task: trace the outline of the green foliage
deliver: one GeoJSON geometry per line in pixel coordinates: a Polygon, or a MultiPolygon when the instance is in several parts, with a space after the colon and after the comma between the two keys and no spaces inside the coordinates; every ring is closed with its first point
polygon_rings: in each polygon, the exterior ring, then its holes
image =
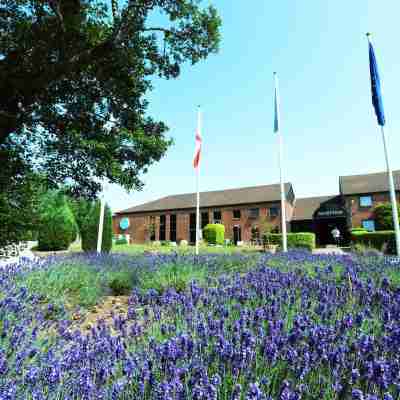
{"type": "Polygon", "coordinates": [[[49,251],[66,250],[75,239],[77,232],[77,226],[72,212],[67,203],[65,196],[56,192],[48,192],[42,200],[42,203],[40,207],[40,222],[38,239],[39,243],[37,248],[42,251],[49,251]]]}
{"type": "MultiPolygon", "coordinates": [[[[99,226],[100,210],[100,201],[96,201],[92,206],[88,216],[84,224],[83,229],[81,233],[82,237],[82,249],[87,252],[93,252],[97,250],[98,230],[99,226]]],[[[110,208],[106,205],[105,207],[102,239],[102,243],[101,252],[110,252],[112,247],[112,216],[110,208]]]]}
{"type": "Polygon", "coordinates": [[[11,149],[7,146],[0,144],[0,249],[4,246],[33,238],[37,235],[37,228],[39,217],[39,199],[43,189],[42,186],[43,182],[40,176],[33,173],[20,153],[22,151],[19,146],[15,146],[11,149]]]}
{"type": "Polygon", "coordinates": [[[94,272],[93,268],[87,265],[67,263],[55,266],[47,270],[42,270],[34,271],[27,276],[22,283],[33,293],[45,300],[52,303],[65,304],[72,306],[78,305],[88,307],[96,305],[100,298],[103,291],[102,278],[94,272]]]}
{"type": "Polygon", "coordinates": [[[74,198],[68,197],[68,203],[74,215],[76,223],[78,227],[79,232],[80,236],[86,223],[88,216],[90,215],[91,209],[94,203],[82,197],[78,198],[74,198]]]}
{"type": "Polygon", "coordinates": [[[169,265],[165,265],[161,268],[155,271],[149,272],[144,272],[140,278],[140,288],[145,292],[150,289],[155,289],[160,294],[170,288],[174,288],[179,293],[184,292],[192,281],[196,280],[198,282],[204,283],[208,275],[206,268],[190,264],[171,264],[169,265]]]}
{"type": "Polygon", "coordinates": [[[1,2],[0,17],[0,145],[6,144],[8,150],[18,143],[22,145],[22,152],[29,153],[29,165],[39,167],[53,185],[60,185],[68,179],[73,193],[93,196],[101,189],[97,178],[106,178],[129,189],[137,189],[142,186],[141,175],[152,164],[160,160],[172,142],[166,136],[167,126],[147,115],[148,95],[157,78],[178,78],[182,64],[195,64],[219,49],[221,20],[213,6],[202,6],[198,0],[138,1],[111,2],[107,0],[59,1],[5,0],[1,2]],[[154,15],[166,17],[154,21],[154,15]],[[111,3],[114,4],[112,17],[111,3]]]}
{"type": "MultiPolygon", "coordinates": [[[[311,250],[315,248],[316,242],[315,234],[308,232],[298,233],[287,233],[287,242],[288,248],[305,248],[311,250]]],[[[263,242],[277,245],[282,247],[282,234],[276,234],[272,233],[263,236],[263,242]]]]}
{"type": "MultiPolygon", "coordinates": [[[[392,207],[390,203],[381,203],[383,204],[378,204],[374,209],[375,225],[376,230],[381,231],[393,230],[394,229],[392,207]]],[[[400,208],[398,205],[398,211],[400,215],[400,208]]]]}
{"type": "Polygon", "coordinates": [[[353,232],[351,236],[351,241],[353,245],[361,245],[379,250],[391,254],[395,254],[395,235],[394,231],[377,231],[375,232],[353,232]]]}
{"type": "Polygon", "coordinates": [[[223,245],[224,243],[225,228],[223,224],[207,224],[203,229],[203,239],[209,244],[214,244],[223,245]]]}
{"type": "Polygon", "coordinates": [[[368,232],[368,230],[364,228],[360,227],[355,227],[356,228],[352,228],[350,231],[350,233],[364,232],[368,232]]]}
{"type": "Polygon", "coordinates": [[[139,284],[138,276],[135,271],[123,270],[115,272],[109,274],[108,281],[108,286],[111,290],[111,294],[115,296],[124,295],[129,295],[133,288],[139,284]]]}
{"type": "Polygon", "coordinates": [[[115,245],[127,245],[128,243],[127,239],[124,237],[122,237],[115,240],[115,245]]]}

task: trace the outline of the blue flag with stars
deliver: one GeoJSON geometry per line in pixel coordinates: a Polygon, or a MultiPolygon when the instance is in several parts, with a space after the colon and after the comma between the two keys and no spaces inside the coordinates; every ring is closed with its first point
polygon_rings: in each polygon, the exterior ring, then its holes
{"type": "Polygon", "coordinates": [[[373,46],[369,40],[369,52],[370,72],[371,82],[372,102],[374,107],[378,122],[379,126],[385,126],[385,117],[382,97],[382,93],[380,79],[379,75],[377,62],[373,46]]]}

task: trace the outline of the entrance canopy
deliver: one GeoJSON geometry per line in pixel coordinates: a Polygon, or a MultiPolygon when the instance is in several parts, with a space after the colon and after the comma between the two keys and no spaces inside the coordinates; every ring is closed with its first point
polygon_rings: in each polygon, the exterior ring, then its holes
{"type": "Polygon", "coordinates": [[[300,199],[296,200],[294,213],[291,224],[292,232],[310,231],[315,233],[317,242],[320,245],[333,244],[334,242],[331,232],[334,228],[338,228],[341,233],[343,245],[348,240],[347,223],[347,212],[343,200],[341,196],[324,196],[322,197],[316,197],[300,199]]]}

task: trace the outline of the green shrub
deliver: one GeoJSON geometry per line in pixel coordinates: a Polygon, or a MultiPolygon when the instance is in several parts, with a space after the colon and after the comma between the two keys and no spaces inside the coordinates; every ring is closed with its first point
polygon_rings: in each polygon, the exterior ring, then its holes
{"type": "Polygon", "coordinates": [[[171,245],[171,241],[161,241],[161,246],[170,246],[171,245]]]}
{"type": "Polygon", "coordinates": [[[223,245],[224,243],[225,228],[224,225],[220,224],[207,224],[203,229],[203,239],[209,244],[214,244],[223,245]]]}
{"type": "Polygon", "coordinates": [[[350,233],[364,232],[368,232],[368,230],[364,228],[360,227],[355,227],[356,228],[352,228],[350,231],[350,233]]]}
{"type": "MultiPolygon", "coordinates": [[[[378,204],[374,209],[374,216],[376,228],[379,231],[387,231],[392,230],[394,229],[393,220],[392,208],[391,203],[381,203],[383,204],[378,204]]],[[[399,215],[400,213],[400,207],[398,206],[399,215]]]]}
{"type": "MultiPolygon", "coordinates": [[[[88,216],[83,225],[81,234],[82,238],[82,249],[87,252],[96,251],[97,249],[98,232],[100,212],[100,201],[96,201],[92,206],[88,215],[88,216]]],[[[112,217],[110,208],[106,205],[105,207],[102,239],[102,243],[101,252],[110,252],[112,247],[112,217]]]]}
{"type": "MultiPolygon", "coordinates": [[[[287,240],[288,248],[305,248],[311,250],[315,248],[316,239],[314,233],[306,232],[301,233],[287,233],[287,240]]],[[[282,247],[282,234],[278,234],[270,233],[272,234],[267,234],[263,236],[264,243],[274,244],[282,247]]]]}
{"type": "Polygon", "coordinates": [[[55,194],[46,198],[46,204],[42,206],[41,213],[38,237],[38,249],[42,251],[51,251],[66,250],[75,239],[77,234],[77,226],[72,212],[68,205],[64,196],[59,194],[55,194]]]}
{"type": "Polygon", "coordinates": [[[115,241],[115,245],[127,245],[128,243],[127,239],[124,237],[120,238],[117,238],[115,241]]]}
{"type": "Polygon", "coordinates": [[[108,285],[111,291],[112,295],[116,296],[125,295],[129,295],[132,290],[134,286],[136,286],[139,282],[135,273],[131,271],[120,271],[110,274],[108,285]]]}
{"type": "Polygon", "coordinates": [[[389,254],[395,254],[395,235],[394,231],[387,231],[365,232],[360,232],[352,232],[351,237],[351,241],[353,246],[357,245],[361,245],[379,250],[382,250],[389,254]]]}

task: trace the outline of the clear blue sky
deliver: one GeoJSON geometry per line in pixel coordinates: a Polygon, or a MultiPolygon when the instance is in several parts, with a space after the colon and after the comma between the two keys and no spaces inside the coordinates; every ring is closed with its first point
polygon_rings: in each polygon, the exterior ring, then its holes
{"type": "Polygon", "coordinates": [[[169,136],[174,138],[175,144],[161,161],[153,166],[143,178],[145,185],[143,191],[128,193],[123,189],[115,186],[106,188],[106,199],[115,211],[171,194],[193,192],[195,188],[194,170],[191,166],[194,148],[194,134],[196,123],[196,104],[202,104],[204,116],[201,191],[275,183],[279,181],[277,139],[273,132],[273,71],[278,71],[280,82],[282,130],[285,144],[284,152],[286,181],[292,181],[297,198],[338,193],[338,175],[383,171],[385,167],[382,142],[371,104],[367,44],[365,32],[372,32],[381,75],[393,169],[400,169],[398,153],[400,148],[400,114],[398,110],[400,93],[400,54],[398,42],[400,35],[400,2],[396,0],[323,0],[284,0],[272,2],[264,1],[220,0],[214,2],[223,20],[221,51],[196,66],[184,66],[182,76],[177,80],[155,82],[155,88],[150,97],[149,114],[166,122],[170,128],[169,136]]]}

